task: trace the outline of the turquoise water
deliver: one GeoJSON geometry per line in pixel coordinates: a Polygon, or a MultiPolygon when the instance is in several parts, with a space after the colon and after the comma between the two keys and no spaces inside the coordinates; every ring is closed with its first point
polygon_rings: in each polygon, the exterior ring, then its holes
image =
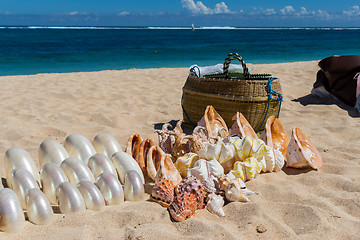
{"type": "Polygon", "coordinates": [[[138,68],[185,67],[195,64],[202,66],[212,65],[223,62],[229,52],[238,52],[246,62],[255,63],[275,63],[299,61],[318,60],[334,55],[348,55],[353,54],[360,55],[360,28],[227,28],[203,28],[193,31],[189,28],[152,28],[148,27],[128,28],[123,27],[113,28],[107,28],[55,27],[51,28],[37,27],[0,27],[0,75],[11,75],[45,73],[114,70],[138,68]]]}

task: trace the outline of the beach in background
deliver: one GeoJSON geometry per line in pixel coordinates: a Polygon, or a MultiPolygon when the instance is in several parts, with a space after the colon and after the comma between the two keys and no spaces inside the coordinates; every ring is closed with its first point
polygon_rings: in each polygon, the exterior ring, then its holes
{"type": "MultiPolygon", "coordinates": [[[[285,168],[278,172],[261,174],[246,184],[249,189],[257,192],[248,203],[234,202],[228,203],[224,208],[226,216],[221,218],[211,214],[205,209],[197,211],[194,217],[180,223],[172,222],[167,209],[154,202],[148,200],[141,202],[125,202],[117,206],[108,206],[101,212],[88,210],[82,213],[56,214],[54,222],[43,226],[31,224],[28,220],[20,234],[11,234],[0,232],[0,239],[197,239],[358,239],[360,232],[360,128],[359,115],[354,109],[337,103],[332,100],[323,101],[311,96],[310,92],[318,70],[317,61],[272,64],[249,64],[255,73],[271,73],[280,79],[284,100],[280,114],[280,119],[289,137],[293,127],[299,127],[318,149],[323,158],[324,164],[320,170],[299,170],[285,168]]],[[[184,68],[159,68],[44,74],[0,77],[1,90],[0,101],[0,154],[4,155],[7,149],[14,146],[22,147],[29,152],[39,168],[38,148],[41,142],[50,137],[62,143],[69,134],[79,133],[91,140],[100,132],[112,134],[125,149],[129,135],[137,133],[158,143],[154,128],[170,121],[182,119],[181,101],[182,89],[188,74],[188,67],[192,64],[210,64],[198,59],[198,53],[184,47],[184,54],[194,58],[180,61],[184,68]]],[[[230,50],[242,53],[248,48],[244,58],[256,62],[251,57],[266,55],[270,60],[272,55],[244,46],[247,31],[237,30],[233,34],[243,34],[243,37],[225,38],[226,42],[212,48],[204,48],[200,59],[204,60],[205,51],[212,60],[221,61],[230,50]],[[221,54],[212,55],[214,49],[221,49],[221,54]],[[228,49],[226,44],[239,44],[228,49]]],[[[126,55],[132,61],[130,66],[137,67],[139,63],[144,61],[146,54],[126,55]]],[[[44,62],[40,63],[43,67],[51,67],[52,60],[47,58],[49,54],[44,52],[44,62]]],[[[101,68],[100,60],[90,54],[89,62],[101,68]]],[[[19,65],[19,73],[25,74],[31,67],[19,65]]],[[[282,59],[282,61],[296,61],[288,51],[283,54],[293,59],[282,59]]],[[[263,41],[263,47],[270,47],[275,41],[263,41]]],[[[168,53],[175,65],[179,56],[168,53]]],[[[0,177],[6,177],[3,163],[0,168],[0,177]]],[[[274,37],[280,37],[283,30],[269,30],[278,33],[274,37]]],[[[148,60],[151,61],[162,54],[162,49],[157,49],[159,54],[148,60]]],[[[61,61],[61,54],[54,56],[55,61],[61,61]]],[[[252,33],[267,37],[260,30],[252,33]]],[[[148,194],[153,183],[148,183],[146,187],[148,194]]],[[[200,30],[186,34],[204,34],[200,30]]],[[[17,68],[13,66],[10,74],[14,75],[17,68]]],[[[72,53],[75,59],[83,53],[72,53]]],[[[167,46],[169,52],[177,45],[167,46]]],[[[79,70],[90,69],[76,65],[79,70]]],[[[154,67],[162,67],[154,60],[154,67]]],[[[39,64],[35,60],[27,64],[39,64]]],[[[78,71],[71,68],[62,71],[78,71]]],[[[315,43],[320,40],[314,39],[317,34],[312,37],[315,43]]],[[[24,30],[40,32],[45,30],[24,30]]],[[[62,30],[53,30],[60,34],[62,30]]],[[[152,32],[161,34],[161,30],[152,32]]],[[[24,38],[15,38],[22,42],[24,38]]],[[[285,30],[293,33],[297,31],[285,30]]]]}

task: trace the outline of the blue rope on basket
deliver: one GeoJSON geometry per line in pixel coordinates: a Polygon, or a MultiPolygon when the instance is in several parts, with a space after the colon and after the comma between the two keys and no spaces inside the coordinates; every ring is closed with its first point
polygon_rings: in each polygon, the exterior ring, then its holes
{"type": "Polygon", "coordinates": [[[281,104],[283,100],[281,93],[275,91],[271,89],[271,84],[274,79],[273,77],[269,77],[268,82],[266,87],[266,91],[269,93],[267,95],[268,99],[268,103],[266,111],[266,113],[262,122],[259,128],[256,132],[258,133],[260,131],[261,127],[264,123],[266,119],[270,105],[271,100],[280,101],[280,104],[279,109],[277,115],[277,119],[279,116],[280,111],[281,107],[281,104]],[[272,95],[276,95],[277,97],[275,98],[274,99],[272,95]]]}
{"type": "Polygon", "coordinates": [[[200,68],[197,66],[195,66],[191,68],[190,71],[190,72],[194,73],[197,77],[200,77],[200,68]],[[198,70],[198,73],[195,71],[198,70]]]}

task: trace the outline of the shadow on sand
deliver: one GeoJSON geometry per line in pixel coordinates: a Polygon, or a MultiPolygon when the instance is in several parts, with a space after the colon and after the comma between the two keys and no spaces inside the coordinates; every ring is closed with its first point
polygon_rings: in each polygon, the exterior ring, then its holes
{"type": "Polygon", "coordinates": [[[308,94],[308,95],[295,99],[290,100],[294,102],[299,102],[300,104],[304,106],[311,105],[336,105],[340,108],[346,111],[347,111],[349,116],[354,118],[358,118],[360,117],[360,113],[358,112],[356,108],[350,106],[333,97],[320,98],[311,94],[308,94]]]}
{"type": "MultiPolygon", "coordinates": [[[[182,127],[184,133],[188,135],[192,134],[193,130],[193,128],[187,124],[182,123],[181,127],[182,127]]],[[[167,124],[165,123],[155,123],[153,124],[154,126],[154,130],[161,130],[164,124],[167,124]]],[[[168,122],[166,123],[168,123],[172,126],[168,128],[171,130],[176,126],[176,125],[179,120],[172,120],[168,122]]]]}

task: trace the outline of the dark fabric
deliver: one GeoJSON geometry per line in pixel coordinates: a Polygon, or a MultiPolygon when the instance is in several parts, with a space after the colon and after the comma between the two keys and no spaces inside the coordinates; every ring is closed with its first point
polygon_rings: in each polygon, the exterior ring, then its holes
{"type": "Polygon", "coordinates": [[[320,69],[317,74],[317,79],[314,84],[314,88],[318,87],[323,85],[325,89],[342,101],[347,104],[351,106],[355,106],[356,100],[356,81],[353,79],[356,73],[360,72],[360,55],[350,55],[346,56],[334,56],[326,58],[320,61],[318,65],[319,65],[320,69]]]}

